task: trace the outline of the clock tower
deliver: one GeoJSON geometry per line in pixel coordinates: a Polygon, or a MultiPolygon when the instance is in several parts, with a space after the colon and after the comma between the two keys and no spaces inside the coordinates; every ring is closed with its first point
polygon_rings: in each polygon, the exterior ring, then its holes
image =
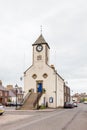
{"type": "Polygon", "coordinates": [[[32,44],[33,48],[33,65],[38,64],[49,64],[49,50],[50,48],[48,44],[45,40],[43,36],[42,37],[42,33],[37,40],[36,40],[34,44],[32,44]]]}
{"type": "Polygon", "coordinates": [[[62,107],[64,104],[64,79],[58,74],[53,65],[50,66],[49,63],[49,54],[50,48],[48,44],[45,40],[42,34],[41,34],[36,41],[32,45],[33,50],[32,53],[32,62],[33,62],[31,66],[24,72],[24,89],[25,93],[26,104],[23,105],[27,106],[26,110],[31,109],[31,105],[32,107],[32,109],[39,105],[40,107],[43,104],[48,107],[53,108],[62,107]],[[29,103],[29,98],[32,98],[33,96],[32,102],[29,103]],[[33,92],[30,94],[29,92],[30,89],[33,92]],[[26,98],[27,96],[28,98],[27,100],[26,98]],[[29,96],[28,96],[29,94],[31,95],[29,96]],[[35,102],[35,106],[34,104],[35,102]]]}

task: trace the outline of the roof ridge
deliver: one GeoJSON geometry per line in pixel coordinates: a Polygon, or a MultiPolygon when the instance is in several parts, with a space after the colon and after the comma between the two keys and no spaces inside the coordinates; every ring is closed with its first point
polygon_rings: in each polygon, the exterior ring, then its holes
{"type": "Polygon", "coordinates": [[[50,48],[48,44],[44,38],[42,34],[40,34],[40,35],[37,39],[32,45],[32,46],[40,44],[46,44],[48,46],[49,50],[50,48]]]}
{"type": "Polygon", "coordinates": [[[42,34],[40,34],[40,35],[34,43],[34,44],[47,43],[44,38],[42,34]]]}

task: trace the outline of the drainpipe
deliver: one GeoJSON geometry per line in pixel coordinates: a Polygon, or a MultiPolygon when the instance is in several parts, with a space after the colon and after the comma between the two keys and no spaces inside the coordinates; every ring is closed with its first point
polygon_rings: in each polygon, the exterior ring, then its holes
{"type": "Polygon", "coordinates": [[[55,106],[57,109],[57,71],[55,71],[55,106]]]}

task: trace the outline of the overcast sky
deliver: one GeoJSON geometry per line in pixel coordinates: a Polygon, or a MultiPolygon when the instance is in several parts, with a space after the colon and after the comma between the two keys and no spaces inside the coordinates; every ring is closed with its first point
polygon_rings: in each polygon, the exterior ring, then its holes
{"type": "Polygon", "coordinates": [[[50,47],[50,64],[54,64],[57,71],[68,83],[68,85],[71,89],[71,91],[76,92],[87,92],[87,0],[0,0],[0,80],[4,81],[3,82],[4,87],[8,84],[12,84],[15,85],[16,83],[19,85],[23,85],[23,81],[20,81],[20,77],[23,76],[23,72],[32,64],[32,45],[40,35],[40,25],[42,25],[42,33],[45,39],[49,45],[50,47]]]}

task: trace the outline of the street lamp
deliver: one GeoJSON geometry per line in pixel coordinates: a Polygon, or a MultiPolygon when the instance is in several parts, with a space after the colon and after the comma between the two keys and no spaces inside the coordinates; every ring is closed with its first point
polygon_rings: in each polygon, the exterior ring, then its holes
{"type": "Polygon", "coordinates": [[[17,91],[18,85],[17,84],[15,85],[16,91],[16,111],[17,109],[17,95],[18,89],[17,91]]]}

